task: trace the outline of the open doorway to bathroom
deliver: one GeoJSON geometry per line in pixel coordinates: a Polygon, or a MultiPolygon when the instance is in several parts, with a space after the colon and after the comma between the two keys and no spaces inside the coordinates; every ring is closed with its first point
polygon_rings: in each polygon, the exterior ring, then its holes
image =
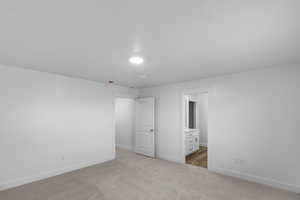
{"type": "Polygon", "coordinates": [[[208,131],[207,127],[208,97],[208,92],[196,92],[194,93],[188,93],[184,94],[184,128],[185,150],[185,163],[205,168],[208,168],[208,131]]]}

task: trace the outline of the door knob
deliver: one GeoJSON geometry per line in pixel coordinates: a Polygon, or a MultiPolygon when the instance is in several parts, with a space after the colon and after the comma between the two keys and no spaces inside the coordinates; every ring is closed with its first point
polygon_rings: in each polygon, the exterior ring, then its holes
{"type": "Polygon", "coordinates": [[[150,132],[154,132],[154,129],[150,129],[150,132]]]}

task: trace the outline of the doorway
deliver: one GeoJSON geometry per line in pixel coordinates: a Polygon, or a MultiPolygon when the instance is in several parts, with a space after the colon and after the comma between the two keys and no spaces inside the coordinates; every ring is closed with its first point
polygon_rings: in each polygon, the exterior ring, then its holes
{"type": "Polygon", "coordinates": [[[135,121],[135,100],[131,98],[115,98],[115,103],[114,101],[115,107],[115,135],[116,147],[120,149],[124,149],[130,151],[134,151],[134,143],[135,121]]]}
{"type": "Polygon", "coordinates": [[[183,98],[184,102],[183,103],[184,110],[183,114],[184,122],[183,135],[184,141],[185,163],[193,165],[204,168],[208,168],[208,125],[207,127],[208,121],[207,119],[208,115],[208,92],[194,92],[196,91],[188,93],[184,93],[183,98]]]}
{"type": "Polygon", "coordinates": [[[154,158],[155,156],[155,117],[154,111],[155,99],[154,97],[133,98],[119,98],[119,97],[114,100],[115,111],[114,115],[116,148],[120,150],[127,150],[132,151],[138,154],[154,158]]]}

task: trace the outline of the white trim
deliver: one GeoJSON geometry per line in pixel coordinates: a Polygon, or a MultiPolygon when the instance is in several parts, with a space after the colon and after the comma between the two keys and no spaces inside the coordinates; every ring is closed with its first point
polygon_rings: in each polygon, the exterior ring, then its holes
{"type": "MultiPolygon", "coordinates": [[[[181,116],[181,132],[180,130],[182,146],[180,162],[181,163],[185,163],[185,156],[186,158],[185,149],[185,116],[184,118],[185,112],[185,95],[192,93],[208,93],[209,96],[211,92],[211,89],[208,87],[202,88],[204,87],[199,87],[201,88],[192,88],[182,89],[180,92],[179,96],[181,109],[180,118],[181,116]]],[[[212,149],[210,148],[208,148],[208,170],[210,169],[210,166],[212,166],[212,160],[213,160],[211,156],[212,149]]],[[[206,146],[208,147],[209,145],[209,123],[207,125],[207,134],[208,132],[207,138],[207,142],[206,146]]],[[[209,114],[208,117],[209,119],[209,114]]]]}
{"type": "Polygon", "coordinates": [[[117,148],[124,149],[130,151],[134,151],[134,148],[132,146],[120,144],[117,144],[116,146],[117,148]]]}
{"type": "Polygon", "coordinates": [[[234,177],[252,182],[256,182],[257,183],[267,185],[272,187],[290,191],[293,192],[300,193],[300,186],[288,184],[289,183],[283,183],[273,179],[270,179],[256,176],[240,172],[228,169],[216,168],[211,167],[209,170],[210,171],[224,175],[234,177]]]}
{"type": "Polygon", "coordinates": [[[39,173],[39,174],[34,176],[28,177],[19,178],[14,180],[10,180],[6,182],[1,182],[0,185],[0,191],[1,191],[19,186],[30,183],[38,181],[49,178],[54,176],[61,175],[65,173],[69,172],[83,168],[98,164],[109,161],[115,159],[113,158],[106,158],[102,160],[97,160],[89,161],[78,163],[74,165],[51,171],[39,173]]]}
{"type": "Polygon", "coordinates": [[[182,160],[178,160],[178,157],[174,158],[174,156],[172,155],[167,156],[169,155],[159,155],[157,158],[161,160],[168,161],[168,162],[172,162],[176,163],[185,164],[185,163],[186,162],[182,163],[182,160]]]}

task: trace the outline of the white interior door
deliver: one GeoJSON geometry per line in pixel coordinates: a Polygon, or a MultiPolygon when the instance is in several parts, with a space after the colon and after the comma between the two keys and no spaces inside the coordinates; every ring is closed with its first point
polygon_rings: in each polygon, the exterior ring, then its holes
{"type": "Polygon", "coordinates": [[[136,120],[135,151],[136,153],[144,155],[151,157],[155,157],[155,144],[154,115],[154,109],[155,101],[154,97],[149,97],[145,98],[140,98],[136,99],[136,120]]]}

